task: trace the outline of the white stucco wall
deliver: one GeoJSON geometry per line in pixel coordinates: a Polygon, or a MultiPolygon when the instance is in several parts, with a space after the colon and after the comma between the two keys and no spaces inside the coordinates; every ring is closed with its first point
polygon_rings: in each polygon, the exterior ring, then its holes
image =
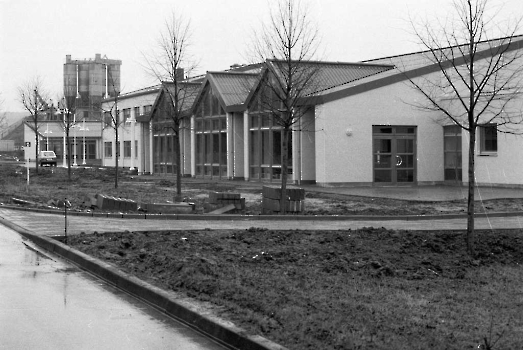
{"type": "MultiPolygon", "coordinates": [[[[143,144],[144,137],[143,132],[143,127],[136,123],[134,129],[134,138],[132,133],[133,129],[131,123],[122,123],[118,131],[118,136],[120,143],[118,166],[129,168],[133,165],[133,167],[138,168],[138,172],[151,171],[148,169],[142,169],[145,163],[143,151],[150,152],[149,145],[143,144]],[[124,157],[124,141],[131,141],[132,152],[133,156],[136,155],[132,161],[130,157],[124,157]],[[136,149],[132,139],[138,141],[138,149],[136,149]]],[[[158,91],[153,89],[150,93],[133,95],[131,92],[128,96],[122,96],[118,101],[119,119],[123,121],[123,109],[131,108],[131,119],[136,119],[134,108],[140,106],[140,113],[144,113],[144,106],[150,105],[154,104],[158,91]]],[[[101,148],[102,154],[102,164],[105,166],[115,166],[116,145],[115,140],[115,132],[113,127],[105,126],[101,148]],[[113,152],[110,158],[105,157],[104,152],[105,142],[112,142],[113,152]]],[[[108,110],[114,106],[115,101],[104,101],[102,107],[103,110],[108,110]]]]}
{"type": "MultiPolygon", "coordinates": [[[[497,138],[498,144],[498,150],[495,154],[491,154],[486,156],[481,154],[480,149],[479,131],[476,138],[475,173],[477,185],[512,186],[523,186],[523,135],[506,134],[498,132],[497,138]]],[[[469,135],[465,130],[462,134],[463,154],[462,152],[463,181],[468,183],[468,149],[469,135]]],[[[523,125],[519,128],[523,134],[523,125]]]]}
{"type": "Polygon", "coordinates": [[[401,125],[417,127],[416,141],[417,157],[417,183],[432,183],[444,180],[443,159],[443,127],[435,122],[429,113],[421,111],[408,104],[416,101],[406,99],[417,98],[411,87],[404,83],[397,83],[388,86],[340,99],[317,106],[316,111],[316,181],[320,184],[352,183],[357,184],[373,184],[372,131],[372,125],[401,125]]]}
{"type": "Polygon", "coordinates": [[[315,139],[316,141],[315,117],[314,110],[311,110],[304,115],[294,126],[293,139],[293,180],[298,183],[307,182],[314,182],[316,179],[316,166],[315,139]]]}

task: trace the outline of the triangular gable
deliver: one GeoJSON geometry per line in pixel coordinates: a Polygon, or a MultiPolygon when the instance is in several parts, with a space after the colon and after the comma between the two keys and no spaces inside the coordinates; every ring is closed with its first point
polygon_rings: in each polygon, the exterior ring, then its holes
{"type": "MultiPolygon", "coordinates": [[[[185,116],[190,115],[192,106],[200,88],[201,84],[200,82],[181,82],[177,84],[183,87],[179,87],[179,94],[183,95],[181,96],[180,100],[182,104],[181,109],[182,115],[185,116]]],[[[170,99],[171,94],[174,94],[174,84],[170,82],[162,82],[162,87],[159,92],[154,102],[150,116],[150,120],[156,119],[154,118],[159,112],[159,110],[163,103],[164,99],[168,98],[170,99]]]]}
{"type": "MultiPolygon", "coordinates": [[[[344,85],[367,77],[376,75],[394,69],[394,65],[388,64],[348,63],[308,61],[297,63],[306,69],[310,67],[314,74],[308,90],[304,91],[304,100],[300,103],[305,104],[317,104],[316,96],[323,91],[338,86],[344,85]]],[[[286,62],[277,60],[267,60],[265,67],[256,84],[247,98],[246,105],[250,106],[261,85],[261,81],[267,78],[268,74],[272,74],[279,79],[284,79],[282,66],[286,62]]]]}
{"type": "Polygon", "coordinates": [[[223,110],[230,112],[241,111],[245,110],[245,101],[257,77],[258,74],[234,72],[208,72],[205,80],[196,98],[192,108],[194,112],[210,88],[213,92],[223,110]]]}

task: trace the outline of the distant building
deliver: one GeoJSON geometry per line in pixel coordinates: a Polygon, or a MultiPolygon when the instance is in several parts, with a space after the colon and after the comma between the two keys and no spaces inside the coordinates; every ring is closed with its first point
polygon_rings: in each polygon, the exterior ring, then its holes
{"type": "Polygon", "coordinates": [[[77,120],[100,119],[102,112],[101,107],[101,103],[104,98],[113,97],[120,93],[120,72],[121,60],[109,59],[105,56],[102,59],[101,54],[95,54],[95,59],[82,59],[84,60],[71,59],[71,55],[66,55],[66,62],[64,65],[64,93],[67,103],[67,108],[76,108],[76,116],[77,120]]]}

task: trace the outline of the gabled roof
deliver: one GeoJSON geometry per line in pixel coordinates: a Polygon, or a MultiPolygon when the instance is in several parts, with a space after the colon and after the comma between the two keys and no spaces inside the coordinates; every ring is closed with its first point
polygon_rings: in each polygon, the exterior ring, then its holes
{"type": "MultiPolygon", "coordinates": [[[[314,72],[313,80],[310,85],[310,91],[307,91],[306,94],[312,94],[334,87],[339,86],[362,79],[363,78],[375,75],[394,68],[394,65],[388,63],[384,64],[355,63],[306,61],[293,64],[303,66],[305,71],[314,72]]],[[[285,71],[285,61],[273,60],[266,61],[276,75],[281,78],[285,71]]]]}
{"type": "MultiPolygon", "coordinates": [[[[317,103],[316,96],[322,92],[331,88],[345,85],[364,78],[377,75],[390,70],[394,70],[394,65],[386,64],[352,63],[332,62],[311,61],[293,62],[294,69],[303,71],[303,78],[309,73],[312,77],[311,81],[307,83],[303,95],[312,98],[306,98],[302,103],[317,103]]],[[[285,61],[277,60],[266,60],[266,68],[262,73],[258,80],[257,85],[251,91],[245,104],[248,105],[260,87],[264,75],[271,71],[279,80],[285,80],[285,61]]]]}
{"type": "MultiPolygon", "coordinates": [[[[367,77],[346,85],[333,87],[323,91],[319,95],[318,102],[322,103],[353,95],[422,76],[428,74],[440,71],[440,67],[430,59],[430,50],[375,59],[362,62],[362,63],[385,64],[395,65],[395,69],[384,72],[381,74],[367,77]]],[[[518,35],[511,38],[501,38],[488,41],[480,42],[476,60],[492,56],[492,47],[496,50],[501,47],[508,48],[507,52],[517,50],[523,49],[523,35],[518,35]]],[[[455,55],[453,64],[458,66],[466,63],[467,58],[463,56],[455,55]]],[[[442,49],[447,51],[454,50],[454,54],[459,51],[460,46],[455,46],[442,49]]],[[[443,62],[443,66],[450,66],[450,62],[443,62]]]]}
{"type": "Polygon", "coordinates": [[[245,110],[245,105],[244,103],[259,74],[235,72],[227,71],[229,72],[207,72],[207,76],[202,85],[197,97],[194,102],[193,109],[194,111],[206,91],[206,87],[209,86],[216,92],[216,96],[222,108],[227,112],[241,111],[245,110]]]}
{"type": "MultiPolygon", "coordinates": [[[[198,94],[201,84],[200,82],[191,82],[183,81],[178,83],[178,87],[179,101],[182,104],[180,108],[183,115],[190,112],[195,99],[198,94]]],[[[150,115],[151,120],[159,108],[159,104],[162,99],[166,97],[174,96],[175,92],[174,84],[171,82],[162,82],[162,87],[156,98],[150,115]]]]}

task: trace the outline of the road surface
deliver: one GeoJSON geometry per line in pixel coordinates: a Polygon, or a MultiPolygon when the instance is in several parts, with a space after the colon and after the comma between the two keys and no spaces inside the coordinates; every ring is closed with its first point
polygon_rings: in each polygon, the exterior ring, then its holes
{"type": "Polygon", "coordinates": [[[0,349],[133,349],[224,350],[221,346],[159,312],[54,256],[39,252],[37,247],[13,231],[0,224],[0,349]]]}

